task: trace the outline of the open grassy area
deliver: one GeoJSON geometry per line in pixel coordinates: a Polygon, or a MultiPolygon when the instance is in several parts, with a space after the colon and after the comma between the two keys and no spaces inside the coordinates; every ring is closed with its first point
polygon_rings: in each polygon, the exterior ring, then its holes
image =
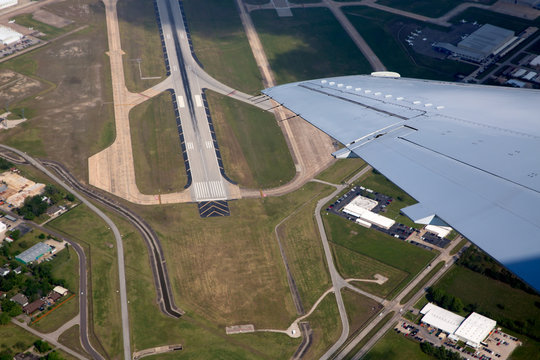
{"type": "MultiPolygon", "coordinates": [[[[54,278],[64,279],[68,288],[72,294],[79,294],[79,264],[76,252],[69,246],[58,253],[56,257],[51,263],[53,265],[52,274],[54,278]]],[[[79,313],[79,308],[78,295],[71,299],[38,321],[32,326],[37,330],[44,333],[52,332],[74,317],[79,313]]]]}
{"type": "Polygon", "coordinates": [[[343,288],[342,295],[349,321],[350,330],[349,334],[351,335],[357,332],[366,325],[366,322],[379,312],[382,306],[378,303],[371,299],[346,288],[343,288]]]}
{"type": "Polygon", "coordinates": [[[414,20],[368,7],[344,7],[343,10],[351,22],[376,54],[388,70],[395,71],[406,77],[453,81],[456,73],[469,74],[477,67],[452,60],[441,60],[418,54],[402,40],[398,40],[398,36],[405,36],[405,34],[400,34],[399,29],[408,24],[417,24],[423,28],[425,24],[414,20]],[[379,41],[382,37],[386,41],[379,41]]]}
{"type": "Polygon", "coordinates": [[[527,293],[518,289],[513,288],[506,284],[487,277],[460,266],[457,266],[452,269],[442,278],[437,283],[434,287],[443,289],[446,293],[460,298],[465,306],[472,304],[476,305],[476,311],[487,315],[496,320],[504,318],[511,320],[516,324],[519,322],[528,328],[531,333],[540,338],[540,327],[534,324],[540,324],[540,296],[527,293]]]}
{"type": "Polygon", "coordinates": [[[165,193],[183,190],[187,180],[185,168],[171,96],[170,92],[165,92],[131,109],[130,114],[130,125],[133,148],[133,155],[137,186],[141,192],[146,194],[165,193]]]}
{"type": "Polygon", "coordinates": [[[92,315],[93,332],[96,336],[93,343],[99,351],[101,346],[108,356],[113,357],[119,356],[122,352],[122,346],[119,295],[115,292],[118,287],[118,276],[115,240],[107,225],[84,205],[80,205],[66,214],[50,222],[48,226],[64,233],[84,247],[90,272],[90,282],[92,297],[90,311],[92,315]]]}
{"type": "Polygon", "coordinates": [[[32,334],[24,330],[15,324],[10,323],[5,325],[0,326],[0,351],[7,350],[14,352],[18,352],[23,351],[29,348],[33,343],[38,338],[32,334]]]}
{"type": "MultiPolygon", "coordinates": [[[[314,217],[314,210],[316,206],[317,199],[323,196],[322,194],[299,210],[296,214],[292,216],[278,228],[278,232],[283,247],[284,247],[289,264],[290,269],[297,285],[304,309],[308,311],[316,301],[327,289],[331,287],[331,280],[328,273],[322,245],[314,217]]],[[[327,187],[325,194],[332,191],[327,187]]]]}
{"type": "Polygon", "coordinates": [[[158,83],[164,79],[166,75],[166,70],[157,21],[154,10],[154,2],[143,0],[127,0],[118,2],[117,7],[122,48],[126,53],[123,59],[126,85],[129,90],[140,92],[158,83]],[[150,80],[149,77],[155,77],[150,80]]]}
{"type": "MultiPolygon", "coordinates": [[[[343,247],[351,251],[374,259],[382,263],[406,272],[408,274],[399,285],[392,290],[388,296],[392,297],[431,261],[436,253],[425,250],[372,229],[367,229],[352,222],[337,216],[332,216],[328,215],[323,217],[328,237],[330,242],[343,247]]],[[[360,288],[366,285],[359,285],[360,288]]]]}
{"type": "Polygon", "coordinates": [[[450,19],[451,22],[456,23],[463,19],[470,22],[476,21],[480,24],[485,24],[487,23],[507,29],[512,30],[517,34],[530,26],[540,26],[540,17],[533,21],[532,21],[495,12],[474,8],[470,8],[450,19]]]}
{"type": "Polygon", "coordinates": [[[418,300],[414,306],[416,309],[420,310],[429,302],[426,297],[425,295],[418,300]]]}
{"type": "Polygon", "coordinates": [[[273,114],[216,93],[207,91],[207,97],[211,114],[215,128],[217,139],[227,175],[242,186],[254,188],[265,188],[276,187],[286,183],[295,176],[295,167],[282,132],[273,114]]]}
{"type": "Polygon", "coordinates": [[[306,8],[304,9],[292,9],[294,17],[278,17],[275,10],[267,10],[255,11],[251,13],[252,18],[278,83],[284,83],[315,78],[342,75],[370,73],[372,69],[367,61],[339,23],[327,8],[306,8]]]}
{"type": "MultiPolygon", "coordinates": [[[[378,0],[377,4],[385,5],[394,8],[403,10],[430,17],[438,17],[443,15],[462,3],[469,2],[466,0],[440,0],[436,2],[428,0],[422,0],[413,2],[405,0],[378,0]]],[[[476,3],[486,4],[491,5],[497,0],[477,0],[476,3]]]]}
{"type": "Polygon", "coordinates": [[[449,254],[452,255],[454,255],[458,253],[465,245],[468,241],[468,239],[464,238],[457,244],[455,245],[454,246],[451,250],[449,254]]]}
{"type": "Polygon", "coordinates": [[[23,26],[37,30],[46,35],[42,37],[45,40],[50,40],[58,36],[71,30],[77,26],[74,24],[68,25],[62,28],[59,28],[39,21],[33,18],[33,14],[23,14],[15,16],[14,19],[17,24],[23,26]]]}
{"type": "Polygon", "coordinates": [[[343,182],[354,175],[358,171],[365,166],[365,162],[363,160],[358,158],[359,159],[342,159],[338,160],[328,168],[319,174],[316,178],[325,181],[332,183],[338,184],[343,182]]]}
{"type": "Polygon", "coordinates": [[[261,76],[250,47],[241,22],[235,0],[183,0],[184,7],[190,30],[194,49],[197,56],[206,71],[218,80],[234,88],[250,94],[256,94],[263,88],[261,76]]]}
{"type": "Polygon", "coordinates": [[[75,3],[67,2],[60,2],[48,5],[47,10],[74,21],[77,26],[90,25],[85,29],[69,35],[31,52],[23,54],[0,64],[0,69],[11,69],[48,85],[46,90],[21,101],[10,104],[10,108],[17,109],[25,108],[25,115],[32,116],[27,122],[16,128],[4,131],[0,135],[0,141],[18,148],[33,155],[61,161],[80,179],[87,179],[87,160],[89,156],[109,145],[114,138],[113,113],[109,60],[105,53],[107,46],[106,30],[103,3],[98,0],[82,0],[75,3]]]}
{"type": "Polygon", "coordinates": [[[306,319],[310,324],[313,330],[312,339],[313,343],[305,355],[305,359],[319,359],[335,342],[339,337],[341,333],[341,324],[335,296],[333,293],[329,293],[321,302],[313,313],[306,319]]]}
{"type": "Polygon", "coordinates": [[[392,311],[385,315],[385,317],[370,331],[368,333],[345,357],[346,358],[343,359],[348,360],[352,359],[355,354],[377,333],[384,325],[390,321],[394,314],[394,312],[392,311]]]}
{"type": "Polygon", "coordinates": [[[386,211],[381,214],[407,226],[418,228],[420,228],[424,225],[416,224],[406,216],[400,213],[401,209],[416,203],[414,199],[394,184],[383,175],[374,170],[361,177],[355,184],[360,185],[385,195],[392,197],[393,199],[392,203],[385,208],[386,211]]]}
{"type": "Polygon", "coordinates": [[[404,359],[425,360],[430,360],[434,358],[422,352],[418,343],[410,340],[401,334],[398,334],[392,330],[389,330],[363,358],[366,360],[400,360],[404,359]]]}
{"type": "Polygon", "coordinates": [[[400,303],[403,304],[407,303],[420,289],[422,289],[429,280],[445,265],[445,261],[441,261],[434,266],[431,270],[413,289],[403,297],[400,303]]]}
{"type": "Polygon", "coordinates": [[[184,204],[148,207],[136,206],[137,212],[149,222],[160,237],[162,242],[177,303],[191,315],[196,314],[208,320],[223,331],[224,327],[228,325],[251,323],[258,328],[287,328],[294,318],[295,313],[286,279],[285,272],[274,235],[274,226],[294,209],[325,189],[326,185],[310,183],[305,185],[302,189],[282,197],[247,200],[230,202],[231,216],[225,217],[201,219],[194,204],[184,204]]]}
{"type": "Polygon", "coordinates": [[[79,336],[80,330],[79,325],[75,325],[64,332],[59,336],[58,341],[62,344],[79,353],[86,355],[85,351],[82,347],[79,336]]]}
{"type": "Polygon", "coordinates": [[[395,288],[401,284],[408,274],[404,271],[391,266],[337,244],[332,244],[332,250],[336,262],[336,266],[342,276],[346,278],[367,279],[373,279],[375,274],[379,274],[389,278],[384,284],[380,285],[375,283],[357,282],[353,282],[354,285],[369,292],[379,296],[384,297],[391,293],[395,288]]]}

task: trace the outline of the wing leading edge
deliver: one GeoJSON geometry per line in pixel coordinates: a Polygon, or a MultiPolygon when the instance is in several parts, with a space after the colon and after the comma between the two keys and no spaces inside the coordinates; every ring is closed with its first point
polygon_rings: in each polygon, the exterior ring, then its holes
{"type": "Polygon", "coordinates": [[[402,211],[414,220],[436,215],[465,236],[540,292],[540,157],[539,91],[399,78],[385,78],[370,76],[347,76],[294,83],[266,89],[264,93],[331,136],[345,144],[347,148],[365,160],[420,202],[402,211]]]}

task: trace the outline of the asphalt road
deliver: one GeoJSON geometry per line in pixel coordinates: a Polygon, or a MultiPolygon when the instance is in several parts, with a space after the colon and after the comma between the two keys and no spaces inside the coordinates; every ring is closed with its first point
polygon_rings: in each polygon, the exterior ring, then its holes
{"type": "MultiPolygon", "coordinates": [[[[25,153],[14,148],[0,144],[0,148],[3,148],[19,155],[35,167],[47,175],[65,189],[70,192],[100,217],[104,220],[113,232],[116,241],[118,256],[117,256],[119,272],[120,301],[121,309],[124,355],[124,360],[131,360],[131,353],[127,299],[127,295],[125,277],[124,253],[121,235],[118,229],[112,220],[104,213],[76,191],[70,187],[54,174],[43,166],[40,162],[29,156],[25,153]]],[[[87,318],[83,324],[82,317],[80,327],[88,328],[87,318]]],[[[91,346],[88,341],[88,346],[91,346]]]]}

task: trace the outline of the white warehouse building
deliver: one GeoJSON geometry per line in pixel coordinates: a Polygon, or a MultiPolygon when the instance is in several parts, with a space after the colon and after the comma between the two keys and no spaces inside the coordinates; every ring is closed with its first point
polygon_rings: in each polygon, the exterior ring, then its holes
{"type": "Polygon", "coordinates": [[[463,341],[469,346],[477,348],[490,334],[496,328],[496,321],[474,312],[466,318],[453,313],[434,304],[428,302],[420,312],[424,315],[421,321],[424,323],[441,330],[448,334],[449,338],[455,341],[463,341]]]}
{"type": "Polygon", "coordinates": [[[4,45],[9,45],[16,42],[20,40],[23,36],[22,34],[10,28],[2,26],[0,26],[0,42],[4,45]]]}
{"type": "Polygon", "coordinates": [[[367,227],[372,226],[368,224],[372,224],[385,229],[388,229],[395,224],[395,221],[371,211],[370,210],[377,206],[377,202],[373,200],[359,195],[343,208],[343,212],[358,218],[357,221],[360,225],[367,227]]]}
{"type": "Polygon", "coordinates": [[[8,7],[12,6],[17,5],[18,1],[19,0],[0,0],[0,10],[1,10],[8,7]]]}

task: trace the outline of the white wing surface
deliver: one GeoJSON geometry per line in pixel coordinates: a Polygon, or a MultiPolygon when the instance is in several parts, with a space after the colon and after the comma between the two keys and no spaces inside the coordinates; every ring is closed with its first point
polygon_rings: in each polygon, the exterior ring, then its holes
{"type": "Polygon", "coordinates": [[[264,93],[342,143],[347,147],[334,155],[341,156],[354,152],[415,198],[419,203],[404,209],[404,213],[415,220],[437,216],[469,239],[536,289],[540,289],[540,91],[410,79],[373,76],[368,75],[331,78],[299,82],[266,89],[264,93]]]}

